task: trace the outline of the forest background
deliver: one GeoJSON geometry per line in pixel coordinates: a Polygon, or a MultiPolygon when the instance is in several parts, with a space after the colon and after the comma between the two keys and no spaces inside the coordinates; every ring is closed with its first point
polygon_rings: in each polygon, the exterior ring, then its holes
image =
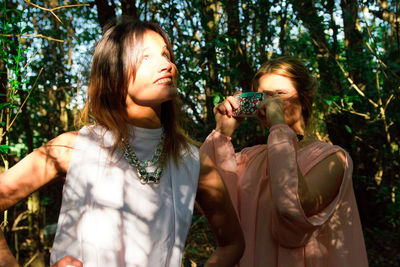
{"type": "MultiPolygon", "coordinates": [[[[216,1],[202,0],[158,1],[100,0],[74,1],[48,0],[31,2],[27,0],[2,0],[0,8],[1,23],[0,78],[1,159],[5,170],[45,142],[66,131],[75,130],[74,121],[85,100],[93,48],[101,34],[101,30],[108,20],[123,15],[157,22],[166,30],[172,41],[179,71],[179,92],[188,116],[186,128],[196,140],[203,141],[215,124],[212,110],[215,103],[239,90],[249,91],[252,77],[260,64],[273,57],[284,55],[293,55],[301,59],[319,80],[319,89],[314,108],[315,127],[320,138],[341,146],[349,152],[354,162],[353,182],[365,238],[370,266],[400,266],[400,202],[399,137],[400,103],[400,1],[314,0],[252,1],[230,0],[216,1]]],[[[55,231],[61,199],[62,182],[55,182],[35,193],[1,215],[1,227],[13,252],[22,266],[46,266],[55,231]]],[[[185,250],[183,266],[201,266],[216,246],[204,217],[196,209],[185,250]]],[[[255,120],[247,119],[232,138],[236,149],[266,141],[266,134],[255,120]]]]}

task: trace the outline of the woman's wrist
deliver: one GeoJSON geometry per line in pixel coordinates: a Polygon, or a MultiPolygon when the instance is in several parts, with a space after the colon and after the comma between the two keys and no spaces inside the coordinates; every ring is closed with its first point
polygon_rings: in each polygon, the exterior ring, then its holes
{"type": "Polygon", "coordinates": [[[294,131],[287,124],[283,123],[279,124],[277,124],[269,128],[270,132],[270,133],[268,137],[268,146],[273,146],[278,145],[282,143],[286,143],[289,142],[293,144],[297,145],[297,137],[294,131]]]}
{"type": "Polygon", "coordinates": [[[223,135],[227,137],[231,137],[233,134],[234,130],[223,128],[225,127],[220,127],[217,125],[215,129],[215,131],[216,131],[223,135]]]}
{"type": "Polygon", "coordinates": [[[272,118],[271,118],[270,122],[271,120],[271,127],[277,125],[282,124],[286,124],[286,122],[283,116],[283,115],[281,116],[276,116],[272,118]]]}

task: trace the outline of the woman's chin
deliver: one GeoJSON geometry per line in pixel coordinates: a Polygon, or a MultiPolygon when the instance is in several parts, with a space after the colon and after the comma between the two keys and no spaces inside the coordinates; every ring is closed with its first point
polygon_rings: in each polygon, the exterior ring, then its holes
{"type": "Polygon", "coordinates": [[[140,105],[141,106],[148,106],[153,107],[158,106],[165,102],[167,102],[173,100],[177,97],[178,97],[178,92],[164,95],[159,95],[158,97],[145,99],[137,99],[135,100],[136,104],[140,105]]]}
{"type": "Polygon", "coordinates": [[[177,96],[178,98],[178,92],[176,88],[170,88],[172,89],[168,91],[167,94],[164,95],[163,92],[160,94],[160,99],[164,99],[163,103],[164,102],[169,101],[175,99],[177,96]]]}
{"type": "Polygon", "coordinates": [[[169,101],[174,99],[178,96],[178,92],[176,86],[170,86],[166,88],[163,88],[165,89],[159,91],[158,95],[157,96],[156,95],[154,100],[161,103],[164,102],[169,101]]]}

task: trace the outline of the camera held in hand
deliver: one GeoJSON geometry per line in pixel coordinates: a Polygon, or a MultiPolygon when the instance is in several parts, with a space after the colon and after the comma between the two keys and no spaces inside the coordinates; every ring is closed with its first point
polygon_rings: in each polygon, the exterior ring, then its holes
{"type": "Polygon", "coordinates": [[[236,117],[249,117],[256,116],[257,112],[258,105],[264,100],[265,94],[261,92],[243,92],[243,93],[235,95],[235,97],[238,101],[240,106],[236,109],[233,111],[232,115],[236,117]]]}

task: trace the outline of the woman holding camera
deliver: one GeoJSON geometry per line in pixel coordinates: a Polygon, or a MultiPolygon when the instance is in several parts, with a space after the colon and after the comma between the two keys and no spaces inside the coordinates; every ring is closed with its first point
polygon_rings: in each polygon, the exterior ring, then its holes
{"type": "Polygon", "coordinates": [[[252,86],[254,91],[265,93],[265,98],[258,108],[257,116],[261,123],[270,130],[267,143],[246,148],[236,154],[230,141],[233,133],[243,119],[231,115],[240,105],[235,97],[229,97],[215,107],[216,129],[208,136],[201,149],[213,159],[226,184],[242,225],[245,237],[246,249],[239,265],[244,267],[261,266],[368,266],[362,230],[352,184],[352,161],[349,155],[341,148],[318,140],[312,133],[310,126],[313,99],[317,83],[300,61],[292,57],[281,57],[265,63],[254,77],[252,86]]]}

